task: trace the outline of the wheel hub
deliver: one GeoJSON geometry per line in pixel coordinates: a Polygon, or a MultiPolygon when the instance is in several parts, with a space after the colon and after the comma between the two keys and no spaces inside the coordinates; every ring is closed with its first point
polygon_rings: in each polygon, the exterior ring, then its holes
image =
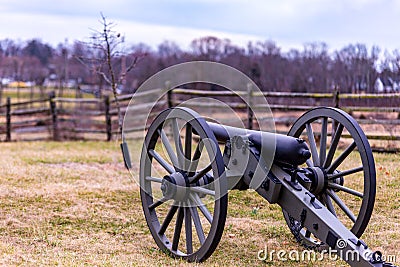
{"type": "MultiPolygon", "coordinates": [[[[339,176],[341,177],[338,177],[334,179],[331,180],[331,182],[339,185],[342,186],[344,185],[344,180],[343,176],[339,176]]],[[[336,170],[332,173],[335,174],[340,174],[340,171],[338,170],[336,170]]],[[[335,189],[331,189],[335,192],[339,192],[341,190],[335,189]]]]}
{"type": "Polygon", "coordinates": [[[165,178],[162,181],[161,186],[160,188],[162,192],[164,197],[168,199],[173,199],[177,201],[182,201],[187,200],[188,193],[189,191],[187,186],[188,182],[187,176],[179,172],[175,172],[171,174],[163,177],[165,178]]]}
{"type": "Polygon", "coordinates": [[[323,191],[326,187],[327,185],[327,177],[326,173],[322,168],[318,167],[311,167],[309,168],[308,168],[311,172],[312,173],[309,178],[311,179],[312,183],[310,191],[314,194],[317,195],[323,191]]]}
{"type": "MultiPolygon", "coordinates": [[[[310,167],[306,169],[309,170],[307,177],[312,181],[310,190],[313,194],[317,195],[323,192],[328,186],[328,176],[325,170],[319,167],[310,167]]],[[[331,183],[334,183],[343,186],[344,184],[344,180],[343,176],[341,176],[334,179],[330,180],[331,183]]],[[[337,170],[336,170],[332,173],[334,174],[338,174],[341,172],[337,170]]],[[[339,190],[337,189],[333,189],[333,191],[338,192],[339,190]]]]}

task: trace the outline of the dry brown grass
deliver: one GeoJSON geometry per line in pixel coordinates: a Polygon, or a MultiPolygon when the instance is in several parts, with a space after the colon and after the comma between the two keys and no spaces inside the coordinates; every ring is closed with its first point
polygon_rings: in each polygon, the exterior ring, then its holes
{"type": "MultiPolygon", "coordinates": [[[[20,143],[1,143],[0,167],[0,201],[1,205],[0,222],[0,264],[10,266],[51,266],[55,265],[70,266],[245,266],[337,266],[344,263],[326,260],[322,262],[263,262],[257,259],[257,252],[267,246],[272,249],[303,250],[294,241],[284,221],[279,206],[269,204],[254,192],[231,192],[229,198],[229,210],[223,238],[215,253],[203,264],[189,264],[179,260],[172,259],[158,250],[150,234],[142,213],[138,187],[130,178],[129,174],[124,168],[117,143],[95,142],[66,142],[62,143],[46,142],[20,143]]],[[[400,245],[400,168],[398,164],[400,155],[377,154],[378,190],[376,208],[370,224],[363,238],[371,247],[382,250],[386,255],[396,255],[398,265],[400,261],[398,249],[400,245]]],[[[138,162],[134,167],[138,169],[138,162]]]]}

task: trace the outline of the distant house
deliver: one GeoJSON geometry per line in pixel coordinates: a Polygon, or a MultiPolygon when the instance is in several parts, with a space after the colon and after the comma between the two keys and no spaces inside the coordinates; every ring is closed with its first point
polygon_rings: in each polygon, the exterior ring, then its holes
{"type": "Polygon", "coordinates": [[[61,82],[56,74],[50,74],[44,81],[43,86],[49,88],[58,88],[61,86],[65,88],[77,88],[78,84],[76,80],[72,79],[67,80],[69,81],[67,81],[62,80],[61,82]]]}
{"type": "Polygon", "coordinates": [[[12,81],[13,83],[13,79],[9,78],[2,78],[1,81],[1,85],[6,86],[8,86],[12,81]]]}
{"type": "Polygon", "coordinates": [[[400,92],[400,81],[393,80],[391,77],[378,77],[375,82],[374,87],[375,92],[381,93],[390,92],[400,92]]]}
{"type": "Polygon", "coordinates": [[[59,82],[57,80],[57,75],[55,74],[50,74],[44,81],[43,86],[49,88],[55,88],[59,86],[59,82]]]}

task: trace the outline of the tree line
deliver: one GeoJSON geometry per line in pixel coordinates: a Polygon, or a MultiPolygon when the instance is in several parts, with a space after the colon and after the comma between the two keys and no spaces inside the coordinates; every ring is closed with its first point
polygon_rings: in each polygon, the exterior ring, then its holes
{"type": "MultiPolygon", "coordinates": [[[[166,41],[158,45],[156,49],[142,43],[128,46],[124,42],[124,53],[113,55],[112,61],[113,67],[117,70],[124,70],[127,62],[140,58],[137,66],[128,73],[119,87],[119,91],[125,93],[133,93],[141,83],[157,72],[171,65],[196,60],[206,60],[224,63],[240,70],[254,80],[263,91],[321,92],[330,92],[334,89],[344,93],[375,92],[376,82],[378,78],[395,91],[394,83],[400,84],[400,50],[389,51],[382,51],[377,45],[370,48],[363,44],[350,44],[340,49],[330,52],[326,43],[320,42],[307,43],[300,49],[294,49],[284,52],[278,44],[271,40],[260,42],[249,42],[247,47],[241,47],[234,44],[229,40],[209,36],[196,39],[192,41],[188,50],[184,50],[172,41],[166,41]]],[[[24,42],[8,39],[0,40],[0,78],[3,85],[8,81],[29,81],[38,86],[45,86],[50,80],[55,87],[79,86],[88,85],[99,90],[104,90],[108,89],[103,77],[81,62],[78,58],[91,58],[101,56],[90,44],[78,41],[61,43],[54,47],[38,39],[34,39],[24,42]]]]}

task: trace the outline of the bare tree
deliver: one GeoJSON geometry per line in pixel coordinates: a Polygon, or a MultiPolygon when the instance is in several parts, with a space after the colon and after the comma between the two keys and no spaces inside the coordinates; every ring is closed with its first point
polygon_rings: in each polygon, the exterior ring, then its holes
{"type": "Polygon", "coordinates": [[[122,128],[123,118],[118,97],[120,87],[124,85],[125,80],[127,73],[131,71],[137,64],[139,60],[143,56],[136,55],[132,57],[128,57],[126,52],[124,50],[124,37],[114,29],[116,25],[114,22],[109,22],[102,12],[100,22],[102,26],[102,31],[92,30],[93,32],[89,45],[91,49],[91,54],[88,56],[76,56],[77,59],[92,71],[100,76],[111,88],[116,105],[118,116],[118,120],[119,132],[122,133],[122,128]]]}

